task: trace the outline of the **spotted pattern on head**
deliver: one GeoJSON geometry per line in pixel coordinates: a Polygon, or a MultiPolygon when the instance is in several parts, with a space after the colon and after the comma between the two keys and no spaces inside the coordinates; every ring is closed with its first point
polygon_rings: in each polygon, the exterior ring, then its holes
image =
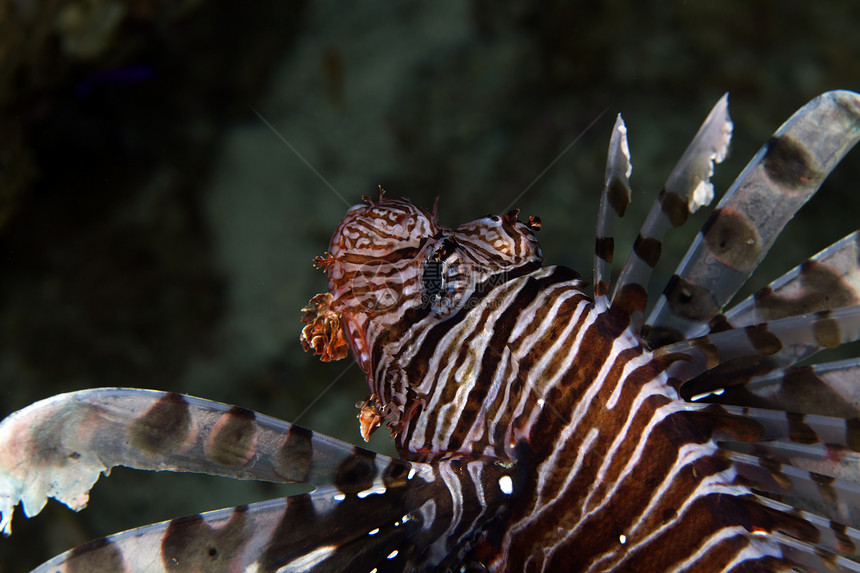
{"type": "Polygon", "coordinates": [[[542,255],[533,231],[541,227],[540,218],[530,217],[527,225],[518,220],[518,209],[501,216],[487,216],[451,229],[439,226],[435,207],[432,213],[405,200],[381,198],[351,208],[339,225],[330,242],[328,253],[317,260],[317,266],[326,270],[330,292],[315,296],[303,311],[302,344],[307,351],[311,349],[324,360],[342,358],[348,343],[357,362],[368,378],[371,396],[359,405],[362,435],[365,439],[385,421],[396,426],[409,414],[404,409],[415,406],[414,393],[395,366],[379,365],[390,353],[381,347],[400,338],[394,334],[421,320],[440,321],[447,319],[494,287],[516,276],[541,267],[542,255]]]}
{"type": "MultiPolygon", "coordinates": [[[[431,213],[404,199],[381,199],[375,202],[351,208],[338,227],[331,241],[326,268],[332,300],[331,307],[338,312],[378,318],[384,321],[386,315],[426,303],[428,298],[438,294],[424,292],[422,279],[427,277],[427,263],[443,267],[438,271],[454,282],[479,283],[491,276],[531,263],[539,264],[542,259],[541,251],[531,229],[541,225],[534,217],[528,226],[517,220],[518,210],[512,211],[503,216],[488,216],[460,226],[452,230],[439,226],[435,210],[431,213]]],[[[452,292],[464,292],[470,285],[461,284],[448,288],[452,292]]]]}

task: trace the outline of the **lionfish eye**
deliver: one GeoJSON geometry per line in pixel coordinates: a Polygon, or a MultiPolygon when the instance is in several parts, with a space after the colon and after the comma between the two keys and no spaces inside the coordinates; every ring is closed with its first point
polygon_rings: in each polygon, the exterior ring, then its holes
{"type": "Polygon", "coordinates": [[[443,261],[449,257],[453,253],[456,248],[458,244],[455,238],[450,237],[446,237],[443,241],[442,246],[433,254],[438,255],[439,259],[443,261]]]}
{"type": "Polygon", "coordinates": [[[425,295],[428,299],[434,299],[440,296],[443,289],[442,261],[436,260],[430,258],[425,262],[422,274],[422,284],[425,295]]]}
{"type": "Polygon", "coordinates": [[[424,294],[425,302],[430,303],[434,303],[439,300],[445,288],[444,269],[444,263],[454,252],[457,246],[456,240],[450,237],[445,237],[440,247],[431,253],[425,261],[422,271],[422,283],[424,294]]]}

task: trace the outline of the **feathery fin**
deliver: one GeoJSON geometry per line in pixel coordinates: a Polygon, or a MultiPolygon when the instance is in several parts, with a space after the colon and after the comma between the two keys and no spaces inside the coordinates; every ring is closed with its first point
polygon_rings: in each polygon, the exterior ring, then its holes
{"type": "Polygon", "coordinates": [[[604,186],[598,214],[595,250],[594,277],[594,289],[595,301],[598,306],[608,305],[608,297],[611,284],[611,265],[614,254],[614,246],[613,225],[615,217],[623,217],[627,207],[631,201],[631,192],[629,178],[632,172],[629,147],[627,140],[627,130],[620,113],[614,125],[609,146],[604,186]]]}
{"type": "Polygon", "coordinates": [[[794,114],[771,138],[750,162],[729,189],[699,233],[648,318],[643,335],[652,347],[674,341],[692,338],[706,333],[711,320],[718,315],[759,264],[784,226],[817,190],[824,179],[860,138],[860,94],[846,91],[832,91],[817,97],[794,114]]]}
{"type": "Polygon", "coordinates": [[[58,395],[36,403],[14,413],[0,423],[0,440],[5,446],[0,452],[0,531],[10,534],[13,508],[20,501],[27,516],[36,515],[50,496],[77,511],[86,506],[89,491],[99,476],[119,465],[142,470],[195,472],[241,479],[250,479],[280,483],[337,483],[339,467],[355,456],[365,454],[377,472],[383,471],[390,459],[270,417],[220,403],[178,394],[134,389],[108,388],[86,390],[58,395]]]}
{"type": "MultiPolygon", "coordinates": [[[[713,108],[669,176],[658,198],[652,206],[621,272],[613,296],[613,304],[619,303],[623,309],[629,306],[624,299],[632,284],[646,290],[652,271],[660,257],[663,239],[667,231],[686,222],[688,215],[713,199],[713,186],[710,181],[716,163],[720,163],[726,156],[732,131],[732,123],[728,114],[728,95],[724,94],[713,108]]],[[[642,306],[635,314],[640,315],[646,310],[642,306]]]]}

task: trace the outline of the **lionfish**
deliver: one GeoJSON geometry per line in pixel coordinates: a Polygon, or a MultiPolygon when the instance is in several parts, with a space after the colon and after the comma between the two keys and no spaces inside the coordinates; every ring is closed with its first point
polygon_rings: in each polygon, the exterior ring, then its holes
{"type": "Polygon", "coordinates": [[[435,214],[402,199],[380,198],[350,209],[316,266],[326,271],[330,289],[304,308],[302,342],[327,361],[353,354],[371,389],[358,414],[363,437],[384,424],[394,436],[399,459],[387,457],[242,408],[172,393],[116,388],[86,390],[52,397],[12,414],[0,424],[0,528],[8,535],[13,508],[20,500],[27,515],[38,513],[50,496],[79,511],[98,476],[117,464],[141,469],[201,472],[234,478],[314,484],[313,492],[153,524],[91,542],[43,564],[37,571],[549,571],[860,571],[860,518],[860,358],[810,366],[797,364],[816,352],[860,337],[860,235],[856,230],[740,303],[723,310],[765,255],[783,227],[860,137],[860,94],[838,91],[823,94],[802,108],[772,136],[725,194],[648,314],[646,284],[660,256],[664,234],[713,198],[712,169],[725,157],[732,129],[725,96],[718,102],[665,182],[612,289],[610,277],[614,249],[612,225],[630,203],[631,162],[622,117],[614,125],[597,225],[593,297],[577,273],[562,266],[543,266],[534,217],[523,223],[514,211],[445,229],[435,214]]]}

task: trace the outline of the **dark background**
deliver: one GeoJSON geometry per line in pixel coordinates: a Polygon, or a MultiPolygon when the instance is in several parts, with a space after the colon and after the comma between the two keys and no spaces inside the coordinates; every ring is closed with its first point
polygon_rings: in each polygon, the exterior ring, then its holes
{"type": "MultiPolygon", "coordinates": [[[[451,226],[515,206],[544,220],[540,237],[546,262],[567,264],[590,278],[594,228],[608,139],[615,114],[624,112],[633,160],[634,206],[618,233],[620,246],[628,244],[666,176],[712,105],[728,90],[735,132],[731,156],[717,172],[718,194],[780,123],[809,99],[828,89],[860,89],[860,4],[841,1],[798,2],[752,1],[639,3],[454,1],[357,6],[333,2],[255,2],[111,0],[44,2],[0,0],[0,416],[54,393],[97,386],[126,386],[177,390],[258,410],[357,443],[354,403],[368,393],[361,373],[352,365],[309,410],[308,405],[348,367],[347,361],[325,365],[301,351],[299,309],[326,285],[312,265],[348,206],[380,186],[430,208],[437,195],[442,223],[451,226]]],[[[223,479],[117,470],[93,490],[90,507],[78,515],[52,501],[37,519],[15,518],[13,538],[0,540],[0,573],[21,571],[92,537],[185,514],[283,495],[284,489],[223,479]]],[[[856,152],[841,165],[785,235],[757,279],[760,286],[857,227],[859,162],[856,152]]],[[[697,224],[670,237],[663,260],[680,257],[697,224]]],[[[386,449],[385,432],[378,432],[371,446],[386,449]]]]}

